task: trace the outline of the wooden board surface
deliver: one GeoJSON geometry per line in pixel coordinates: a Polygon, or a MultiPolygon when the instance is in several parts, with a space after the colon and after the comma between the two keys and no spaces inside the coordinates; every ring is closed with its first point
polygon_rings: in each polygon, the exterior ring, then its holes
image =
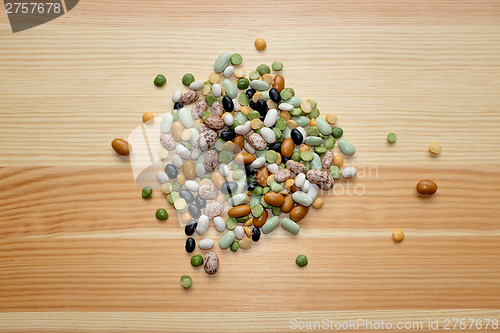
{"type": "MultiPolygon", "coordinates": [[[[6,16],[0,14],[0,331],[54,332],[59,331],[193,331],[290,331],[295,323],[331,321],[335,323],[360,319],[408,324],[419,322],[424,326],[399,331],[430,331],[428,320],[439,320],[439,330],[444,330],[447,319],[500,319],[500,151],[498,127],[500,123],[500,4],[496,1],[327,1],[221,2],[113,1],[81,1],[71,12],[45,25],[13,35],[6,16]],[[299,96],[317,100],[321,112],[336,114],[347,138],[357,146],[357,154],[345,161],[365,171],[353,182],[339,181],[341,192],[326,196],[325,208],[308,215],[297,238],[280,230],[264,238],[251,251],[234,253],[217,250],[221,258],[221,271],[213,278],[191,267],[183,247],[185,237],[174,216],[162,225],[154,219],[154,209],[167,204],[158,192],[150,202],[141,198],[127,159],[115,155],[109,144],[114,137],[126,137],[139,123],[144,110],[160,114],[171,108],[170,95],[180,87],[180,77],[188,71],[201,78],[209,75],[215,57],[222,51],[242,53],[246,70],[279,59],[285,64],[284,74],[299,96]],[[438,194],[424,200],[415,195],[414,186],[422,178],[433,178],[439,185],[438,194]],[[404,228],[407,236],[402,244],[393,243],[390,232],[396,227],[404,228]],[[178,284],[179,277],[186,273],[193,277],[194,287],[186,292],[178,284]],[[443,154],[431,158],[426,145],[434,140],[442,144],[443,154]],[[157,90],[151,80],[160,72],[168,76],[167,86],[157,90]],[[264,37],[268,43],[267,51],[258,53],[252,45],[255,37],[264,37]],[[298,253],[307,253],[310,263],[304,270],[293,263],[298,253]],[[396,145],[386,144],[385,137],[390,130],[399,134],[396,145]]],[[[212,229],[207,236],[218,238],[212,229]]]]}

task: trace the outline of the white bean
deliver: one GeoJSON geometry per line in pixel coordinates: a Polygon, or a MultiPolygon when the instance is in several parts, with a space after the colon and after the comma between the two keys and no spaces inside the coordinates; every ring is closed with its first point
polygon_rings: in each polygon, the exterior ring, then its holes
{"type": "Polygon", "coordinates": [[[293,110],[294,108],[295,107],[291,104],[287,103],[280,103],[278,107],[279,107],[280,110],[285,111],[289,111],[289,112],[293,110]]]}
{"type": "Polygon", "coordinates": [[[197,182],[193,180],[186,180],[185,185],[185,186],[189,191],[193,192],[197,192],[199,187],[197,182]]]}
{"type": "Polygon", "coordinates": [[[156,177],[159,183],[160,182],[162,184],[166,183],[169,179],[167,175],[164,171],[159,171],[156,173],[156,177]]]}
{"type": "Polygon", "coordinates": [[[276,140],[276,136],[273,130],[267,127],[264,127],[260,129],[260,133],[261,135],[267,143],[274,143],[276,140]]]}
{"type": "Polygon", "coordinates": [[[236,126],[234,130],[235,130],[236,133],[241,135],[245,135],[250,132],[251,128],[250,123],[250,121],[247,121],[246,123],[242,125],[236,126]]]}
{"type": "Polygon", "coordinates": [[[218,216],[213,218],[215,219],[213,220],[215,229],[219,232],[223,232],[226,228],[225,221],[222,217],[218,216]]]}
{"type": "Polygon", "coordinates": [[[304,173],[300,173],[296,176],[295,180],[295,184],[298,188],[302,188],[304,184],[306,179],[306,175],[304,173]]]}
{"type": "Polygon", "coordinates": [[[232,126],[234,121],[234,117],[230,113],[226,113],[223,118],[224,119],[224,123],[228,126],[232,126]]]}
{"type": "Polygon", "coordinates": [[[272,127],[276,122],[278,118],[278,111],[275,109],[269,109],[267,113],[264,120],[264,125],[267,127],[272,127]]]}
{"type": "Polygon", "coordinates": [[[208,230],[209,224],[209,217],[206,215],[201,215],[198,220],[198,224],[196,230],[196,231],[199,235],[203,235],[208,230]]]}
{"type": "Polygon", "coordinates": [[[208,250],[214,247],[214,241],[211,239],[206,238],[199,241],[198,245],[200,249],[204,250],[208,250]]]}
{"type": "Polygon", "coordinates": [[[275,163],[270,163],[272,164],[268,164],[267,167],[268,171],[272,173],[273,174],[279,171],[279,166],[275,163]]]}
{"type": "Polygon", "coordinates": [[[252,168],[257,169],[258,169],[265,165],[266,161],[264,156],[263,156],[255,159],[250,165],[252,168]]]}
{"type": "Polygon", "coordinates": [[[315,200],[317,196],[319,191],[319,187],[315,184],[311,184],[308,192],[306,193],[314,200],[315,200]]]}
{"type": "Polygon", "coordinates": [[[303,185],[302,187],[302,191],[304,192],[308,192],[310,190],[311,184],[308,180],[305,180],[303,185]]]}
{"type": "Polygon", "coordinates": [[[296,128],[300,131],[298,132],[301,132],[303,138],[302,143],[304,142],[307,136],[305,129],[303,127],[300,126],[296,128]]]}
{"type": "Polygon", "coordinates": [[[356,176],[357,172],[357,170],[353,167],[346,167],[342,172],[342,176],[345,178],[352,178],[356,176]]]}
{"type": "Polygon", "coordinates": [[[199,163],[201,164],[196,164],[195,169],[195,173],[198,177],[202,178],[205,174],[205,168],[203,164],[204,163],[199,163]]]}
{"type": "Polygon", "coordinates": [[[179,155],[175,154],[171,157],[172,164],[178,169],[182,168],[183,164],[183,160],[182,159],[179,155]]]}
{"type": "Polygon", "coordinates": [[[176,148],[176,151],[179,156],[183,159],[186,160],[190,159],[191,155],[191,153],[189,149],[183,145],[182,144],[178,144],[176,148]]]}
{"type": "Polygon", "coordinates": [[[241,106],[239,102],[238,98],[234,98],[236,99],[233,99],[234,110],[237,111],[239,111],[241,108],[241,106]]]}
{"type": "Polygon", "coordinates": [[[204,81],[195,81],[191,83],[189,87],[192,90],[196,91],[202,89],[204,85],[204,81]]]}
{"type": "Polygon", "coordinates": [[[244,148],[247,153],[253,154],[255,153],[255,149],[245,140],[244,144],[244,148]]]}
{"type": "Polygon", "coordinates": [[[197,160],[201,154],[201,150],[197,147],[196,147],[192,149],[191,154],[191,160],[197,160]]]}
{"type": "Polygon", "coordinates": [[[221,174],[225,177],[229,176],[230,171],[229,167],[225,164],[222,164],[219,166],[219,170],[221,174]]]}
{"type": "Polygon", "coordinates": [[[217,83],[212,85],[212,95],[217,98],[221,96],[221,88],[220,84],[217,83]]]}
{"type": "Polygon", "coordinates": [[[224,77],[228,78],[232,76],[234,72],[235,68],[233,66],[229,65],[228,68],[227,66],[223,73],[224,77]]]}
{"type": "Polygon", "coordinates": [[[245,236],[245,232],[243,227],[239,225],[234,229],[234,231],[235,237],[240,240],[244,238],[245,236]]]}
{"type": "Polygon", "coordinates": [[[172,96],[172,102],[176,103],[179,102],[182,96],[182,91],[180,90],[178,90],[174,92],[172,96]]]}

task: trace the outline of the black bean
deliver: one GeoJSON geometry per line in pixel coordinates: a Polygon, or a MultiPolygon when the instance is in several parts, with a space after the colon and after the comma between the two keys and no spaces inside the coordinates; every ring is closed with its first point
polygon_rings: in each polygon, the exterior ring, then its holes
{"type": "Polygon", "coordinates": [[[281,148],[282,144],[281,142],[277,142],[270,144],[268,147],[269,150],[273,150],[279,153],[281,152],[281,148]]]}
{"type": "Polygon", "coordinates": [[[229,96],[224,96],[222,100],[222,104],[225,111],[228,112],[232,112],[234,109],[234,104],[232,100],[229,96]]]}
{"type": "Polygon", "coordinates": [[[248,105],[251,109],[256,110],[257,108],[257,104],[251,100],[249,101],[249,105],[248,105]]]}
{"type": "Polygon", "coordinates": [[[222,131],[220,134],[220,138],[225,141],[233,141],[236,136],[236,134],[234,130],[230,129],[228,130],[222,131]]]}
{"type": "Polygon", "coordinates": [[[185,248],[188,253],[192,253],[195,250],[196,244],[195,240],[191,237],[190,237],[186,239],[186,243],[185,248]]]}
{"type": "Polygon", "coordinates": [[[291,159],[291,157],[288,157],[282,156],[282,162],[280,163],[286,164],[287,161],[291,159]]]}
{"type": "Polygon", "coordinates": [[[171,179],[175,179],[177,177],[178,173],[178,171],[176,167],[172,164],[169,164],[165,166],[165,172],[168,176],[171,179]]]}
{"type": "Polygon", "coordinates": [[[193,202],[194,202],[195,199],[194,196],[190,191],[186,189],[183,189],[179,191],[179,197],[185,199],[185,201],[189,204],[193,202]]]}
{"type": "Polygon", "coordinates": [[[268,110],[268,107],[267,102],[262,99],[256,102],[256,109],[260,114],[265,116],[268,110]]]}
{"type": "Polygon", "coordinates": [[[255,242],[259,241],[261,234],[260,229],[256,227],[255,226],[252,230],[252,240],[255,242]]]}
{"type": "Polygon", "coordinates": [[[280,94],[276,88],[271,88],[269,91],[269,96],[272,101],[276,103],[279,103],[281,101],[281,97],[280,94]]]}
{"type": "Polygon", "coordinates": [[[191,220],[185,227],[185,233],[188,237],[189,236],[193,235],[195,231],[197,226],[197,222],[195,220],[191,220]]]}
{"type": "Polygon", "coordinates": [[[248,191],[252,191],[254,189],[258,187],[258,182],[256,180],[249,182],[247,185],[247,189],[248,191]]]}
{"type": "Polygon", "coordinates": [[[196,219],[197,219],[201,216],[201,212],[200,208],[199,208],[194,204],[192,204],[188,206],[188,211],[191,216],[192,217],[196,219]]]}
{"type": "Polygon", "coordinates": [[[196,195],[195,202],[194,200],[196,206],[201,209],[206,207],[206,200],[201,197],[198,195],[197,197],[196,195]]]}
{"type": "Polygon", "coordinates": [[[256,169],[252,167],[249,165],[245,165],[245,171],[247,176],[252,176],[256,175],[256,169]]]}
{"type": "Polygon", "coordinates": [[[251,88],[247,90],[246,89],[246,93],[247,97],[251,99],[256,92],[256,90],[251,88]]]}
{"type": "Polygon", "coordinates": [[[238,184],[236,182],[230,181],[226,181],[226,182],[222,184],[220,191],[224,194],[236,194],[237,188],[238,188],[238,184]]]}
{"type": "Polygon", "coordinates": [[[184,106],[182,102],[178,102],[174,103],[174,109],[180,109],[184,107],[182,106],[184,106]]]}
{"type": "Polygon", "coordinates": [[[299,130],[295,129],[293,129],[290,134],[291,138],[296,145],[298,145],[302,144],[303,140],[303,136],[301,132],[299,130]]]}

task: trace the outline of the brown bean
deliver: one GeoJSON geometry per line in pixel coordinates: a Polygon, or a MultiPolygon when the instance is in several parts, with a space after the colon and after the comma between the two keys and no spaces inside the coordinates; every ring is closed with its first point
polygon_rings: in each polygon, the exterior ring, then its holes
{"type": "Polygon", "coordinates": [[[272,87],[277,89],[280,93],[285,87],[285,80],[283,76],[281,75],[276,75],[274,78],[272,87]]]}
{"type": "MultiPolygon", "coordinates": [[[[244,142],[245,140],[243,135],[237,135],[233,141],[239,148],[239,151],[243,150],[244,146],[244,142]]],[[[235,153],[237,153],[236,151],[235,153]]]]}
{"type": "Polygon", "coordinates": [[[284,213],[289,213],[292,209],[295,203],[294,202],[292,196],[292,194],[285,195],[284,202],[281,207],[281,211],[284,213]]]}
{"type": "Polygon", "coordinates": [[[264,166],[257,170],[256,174],[256,178],[258,185],[262,187],[266,187],[267,185],[267,179],[269,176],[269,172],[266,166],[264,166]]]}
{"type": "Polygon", "coordinates": [[[116,153],[120,154],[118,155],[126,156],[130,154],[130,152],[132,149],[131,145],[125,140],[120,138],[117,138],[113,140],[111,144],[116,153]]]}
{"type": "Polygon", "coordinates": [[[250,164],[256,159],[254,155],[245,152],[241,152],[234,156],[234,162],[241,165],[246,165],[250,164]]]}
{"type": "Polygon", "coordinates": [[[417,183],[416,188],[419,194],[426,195],[430,195],[434,194],[437,190],[438,186],[437,185],[434,181],[428,180],[422,180],[417,183]]]}
{"type": "Polygon", "coordinates": [[[306,207],[301,205],[297,205],[290,211],[289,215],[290,219],[294,220],[293,221],[297,222],[303,219],[307,214],[309,210],[309,207],[306,207]]]}
{"type": "Polygon", "coordinates": [[[256,218],[253,219],[253,222],[254,226],[259,228],[263,226],[267,220],[268,214],[267,210],[265,209],[260,217],[256,218]]]}
{"type": "Polygon", "coordinates": [[[174,121],[171,128],[172,137],[173,137],[175,141],[179,142],[183,139],[181,139],[182,133],[185,129],[183,125],[180,121],[174,121]]]}
{"type": "Polygon", "coordinates": [[[292,154],[295,147],[295,145],[292,139],[290,138],[288,138],[284,140],[281,147],[281,155],[285,157],[290,157],[292,154]]]}
{"type": "Polygon", "coordinates": [[[343,165],[343,157],[340,155],[335,155],[333,161],[333,165],[338,166],[340,169],[343,165]]]}
{"type": "Polygon", "coordinates": [[[251,207],[248,205],[241,205],[232,208],[228,211],[228,215],[231,217],[236,217],[234,218],[241,217],[245,216],[251,213],[251,207]]]}
{"type": "Polygon", "coordinates": [[[293,193],[300,190],[294,183],[290,189],[291,192],[293,193]]]}
{"type": "Polygon", "coordinates": [[[144,123],[152,123],[154,120],[154,114],[151,112],[144,112],[142,118],[144,123]]]}
{"type": "Polygon", "coordinates": [[[269,192],[265,194],[264,197],[265,202],[273,206],[279,206],[283,205],[285,198],[279,193],[271,192],[269,192]]]}
{"type": "Polygon", "coordinates": [[[218,189],[220,190],[221,187],[224,182],[226,181],[224,177],[220,172],[216,171],[214,172],[212,172],[211,177],[212,181],[217,188],[218,189]]]}
{"type": "Polygon", "coordinates": [[[195,167],[195,166],[194,162],[190,160],[186,160],[183,164],[183,172],[186,179],[192,180],[196,178],[195,167]]]}

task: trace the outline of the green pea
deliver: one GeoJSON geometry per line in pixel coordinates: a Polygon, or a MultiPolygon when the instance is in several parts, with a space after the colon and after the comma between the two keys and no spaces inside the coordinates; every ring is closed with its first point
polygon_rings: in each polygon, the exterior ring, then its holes
{"type": "Polygon", "coordinates": [[[221,151],[219,154],[219,162],[223,164],[226,164],[231,162],[233,158],[233,154],[231,152],[225,151],[221,151]]]}
{"type": "Polygon", "coordinates": [[[278,61],[274,61],[271,66],[274,71],[281,71],[283,68],[283,63],[282,63],[278,61]]]}
{"type": "Polygon", "coordinates": [[[167,211],[165,209],[161,208],[156,210],[156,218],[161,221],[163,221],[167,220],[169,216],[167,211]]]}
{"type": "Polygon", "coordinates": [[[314,151],[319,154],[324,154],[327,150],[327,148],[323,146],[316,146],[315,148],[314,146],[314,151]]]}
{"type": "Polygon", "coordinates": [[[167,81],[165,76],[160,74],[156,76],[154,80],[154,85],[158,87],[162,87],[166,82],[167,81]]]}
{"type": "Polygon", "coordinates": [[[271,208],[271,205],[269,204],[265,201],[263,195],[261,198],[261,204],[264,208],[268,209],[266,208],[271,208]]]}
{"type": "Polygon", "coordinates": [[[274,216],[278,216],[281,215],[282,212],[280,207],[272,207],[272,212],[274,216]]]}
{"type": "Polygon", "coordinates": [[[247,116],[248,119],[251,120],[260,118],[260,113],[257,111],[253,110],[249,112],[247,116]]]}
{"type": "Polygon", "coordinates": [[[299,162],[301,158],[301,153],[298,151],[294,151],[292,154],[291,159],[297,162],[299,162]]]}
{"type": "Polygon", "coordinates": [[[192,286],[192,281],[191,277],[187,275],[183,275],[180,280],[183,288],[188,289],[192,286]]]}
{"type": "Polygon", "coordinates": [[[242,217],[235,218],[237,219],[235,220],[239,223],[244,223],[248,221],[250,217],[248,216],[244,216],[242,217]]]}
{"type": "Polygon", "coordinates": [[[211,114],[211,112],[209,111],[204,111],[202,114],[202,120],[205,121],[211,114]]]}
{"type": "Polygon", "coordinates": [[[282,186],[279,183],[275,182],[270,185],[271,189],[271,191],[278,193],[279,192],[282,190],[282,186]]]}
{"type": "Polygon", "coordinates": [[[258,204],[253,207],[251,211],[252,215],[256,218],[260,217],[263,213],[264,209],[262,205],[258,204]]]}
{"type": "Polygon", "coordinates": [[[340,178],[341,176],[341,171],[339,167],[334,165],[335,166],[331,166],[330,170],[330,174],[335,180],[340,178]]]}
{"type": "Polygon", "coordinates": [[[193,146],[192,145],[189,141],[181,141],[181,142],[188,150],[192,150],[193,146]]]}
{"type": "Polygon", "coordinates": [[[199,255],[193,255],[191,258],[191,264],[193,267],[197,267],[202,265],[203,263],[203,256],[199,255]]]}
{"type": "Polygon", "coordinates": [[[308,260],[306,256],[304,255],[298,255],[296,259],[296,264],[300,267],[304,267],[308,264],[308,260]]]}
{"type": "Polygon", "coordinates": [[[242,54],[237,53],[233,53],[230,60],[232,65],[240,65],[242,63],[243,59],[241,55],[242,54]]]}
{"type": "Polygon", "coordinates": [[[282,131],[278,128],[277,127],[273,127],[273,129],[272,129],[276,137],[277,138],[278,138],[282,135],[282,131]]]}
{"type": "Polygon", "coordinates": [[[281,130],[282,131],[286,129],[287,127],[287,123],[285,119],[283,118],[278,118],[275,124],[277,128],[281,130]]]}
{"type": "Polygon", "coordinates": [[[253,81],[254,80],[255,80],[259,79],[260,75],[258,71],[253,71],[249,73],[249,79],[253,81]]]}
{"type": "Polygon", "coordinates": [[[329,135],[331,136],[327,136],[324,141],[324,145],[326,149],[332,149],[334,147],[335,143],[335,138],[333,138],[333,136],[329,135]]]}
{"type": "Polygon", "coordinates": [[[262,188],[261,194],[264,195],[270,191],[270,187],[269,186],[265,186],[267,187],[262,188]]]}
{"type": "Polygon", "coordinates": [[[180,185],[177,181],[173,181],[175,182],[172,182],[172,190],[175,191],[180,191],[182,189],[182,185],[180,185]]]}
{"type": "Polygon", "coordinates": [[[387,137],[387,141],[391,143],[395,143],[397,139],[397,135],[395,133],[391,132],[392,133],[389,133],[387,137]]]}
{"type": "Polygon", "coordinates": [[[286,167],[284,163],[282,163],[278,164],[279,171],[280,170],[287,168],[286,167]]]}
{"type": "Polygon", "coordinates": [[[153,190],[151,187],[147,186],[142,189],[142,196],[144,199],[148,199],[151,198],[153,190]]]}
{"type": "Polygon", "coordinates": [[[238,241],[234,241],[230,246],[230,250],[233,252],[237,252],[239,248],[239,243],[238,241]]]}
{"type": "MultiPolygon", "coordinates": [[[[310,162],[308,161],[303,161],[301,162],[306,168],[306,170],[310,170],[311,168],[310,162]]],[[[314,159],[314,154],[313,157],[314,159]]]]}
{"type": "Polygon", "coordinates": [[[210,94],[206,96],[205,99],[208,105],[211,107],[216,100],[217,102],[217,98],[214,95],[210,94]]]}
{"type": "Polygon", "coordinates": [[[258,186],[260,187],[256,187],[253,191],[252,189],[252,194],[259,195],[260,195],[262,191],[262,187],[258,186]]]}
{"type": "Polygon", "coordinates": [[[314,108],[308,115],[309,118],[311,119],[319,117],[320,113],[320,111],[318,109],[314,108]]]}
{"type": "Polygon", "coordinates": [[[256,69],[256,70],[259,74],[261,76],[265,74],[269,74],[271,70],[270,69],[266,64],[260,64],[256,69]]]}
{"type": "Polygon", "coordinates": [[[169,193],[167,196],[167,202],[169,202],[172,206],[174,203],[173,197],[172,193],[169,193]]]}
{"type": "Polygon", "coordinates": [[[274,163],[277,157],[277,153],[273,150],[266,151],[265,158],[268,163],[274,163]]]}
{"type": "Polygon", "coordinates": [[[248,88],[249,84],[249,80],[246,78],[240,78],[239,80],[238,78],[237,85],[238,89],[243,90],[248,88]]]}
{"type": "Polygon", "coordinates": [[[332,136],[336,139],[340,139],[338,138],[342,137],[343,133],[343,129],[339,127],[334,127],[332,130],[332,136]]]}
{"type": "Polygon", "coordinates": [[[238,223],[236,219],[232,217],[228,217],[225,221],[226,228],[229,230],[234,230],[238,223]]]}
{"type": "MultiPolygon", "coordinates": [[[[234,181],[235,179],[235,181],[240,179],[245,175],[245,171],[244,170],[238,169],[239,170],[234,170],[232,174],[233,178],[234,181]]],[[[234,164],[236,164],[235,162],[234,164]]]]}
{"type": "Polygon", "coordinates": [[[238,102],[243,106],[247,106],[249,104],[250,100],[246,94],[245,92],[241,92],[238,98],[238,102]]]}
{"type": "Polygon", "coordinates": [[[294,90],[291,88],[286,88],[282,90],[280,94],[282,99],[285,100],[287,100],[293,97],[295,94],[294,90]]]}
{"type": "Polygon", "coordinates": [[[299,107],[294,108],[291,112],[290,110],[290,113],[291,115],[296,117],[301,115],[302,113],[302,109],[299,107]]]}
{"type": "MultiPolygon", "coordinates": [[[[313,110],[316,109],[317,105],[317,102],[314,100],[308,99],[310,100],[306,100],[311,104],[311,106],[313,110]]],[[[319,110],[318,111],[319,113],[319,110]]]]}
{"type": "Polygon", "coordinates": [[[183,85],[188,86],[195,81],[195,77],[190,73],[186,73],[182,78],[182,81],[183,85]]]}
{"type": "Polygon", "coordinates": [[[237,126],[241,125],[241,123],[235,120],[233,123],[233,125],[229,128],[234,130],[237,126]]]}
{"type": "Polygon", "coordinates": [[[320,132],[318,128],[319,127],[313,126],[311,126],[307,129],[306,134],[307,132],[307,136],[318,136],[320,132]]]}
{"type": "Polygon", "coordinates": [[[174,121],[177,121],[179,118],[179,109],[174,109],[171,111],[171,115],[173,116],[174,121]]]}
{"type": "Polygon", "coordinates": [[[217,151],[221,151],[222,150],[224,145],[226,141],[225,141],[221,139],[217,139],[217,141],[216,141],[214,146],[217,151]]]}

